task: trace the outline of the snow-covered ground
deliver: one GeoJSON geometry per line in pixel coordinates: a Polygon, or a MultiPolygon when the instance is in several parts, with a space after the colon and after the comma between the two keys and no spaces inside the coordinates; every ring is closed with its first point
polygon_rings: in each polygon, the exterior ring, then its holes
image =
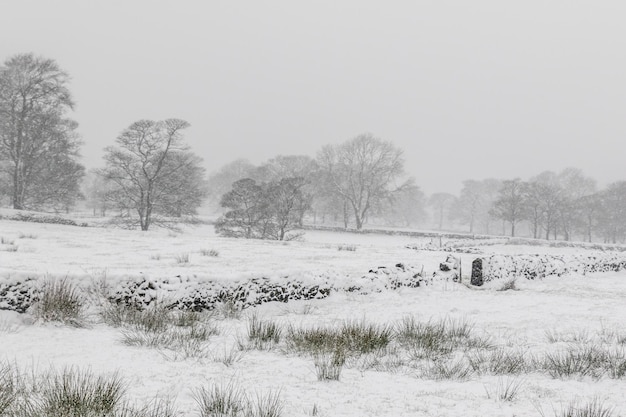
{"type": "MultiPolygon", "coordinates": [[[[365,295],[335,293],[323,300],[265,304],[245,311],[241,318],[216,320],[220,333],[209,340],[207,358],[173,359],[159,350],[122,345],[120,330],[99,322],[96,307],[92,308],[89,328],[75,328],[53,323],[32,323],[31,316],[0,310],[0,361],[6,360],[25,368],[42,371],[74,364],[103,375],[118,371],[129,384],[130,397],[145,402],[157,396],[173,397],[182,415],[196,415],[192,391],[211,382],[234,382],[252,393],[279,390],[284,406],[283,416],[308,416],[316,406],[321,416],[541,416],[540,409],[549,417],[572,401],[598,398],[615,409],[615,415],[626,414],[626,379],[578,377],[556,379],[539,370],[511,377],[475,373],[465,380],[436,380],[417,376],[408,366],[391,371],[378,371],[352,363],[345,367],[339,381],[318,382],[312,358],[283,352],[280,345],[269,351],[244,351],[240,360],[228,366],[213,358],[237,348],[237,340],[246,334],[247,318],[255,311],[261,318],[298,326],[338,325],[345,320],[362,320],[393,325],[409,315],[423,321],[447,318],[466,320],[474,324],[474,333],[489,337],[494,345],[521,349],[535,356],[566,346],[567,342],[551,341],[547,334],[589,335],[590,339],[613,330],[626,333],[626,272],[579,276],[551,277],[538,281],[517,282],[518,292],[468,288],[462,284],[452,283],[365,295]],[[494,399],[497,386],[516,379],[522,384],[517,397],[512,402],[494,399]]],[[[187,229],[180,233],[157,230],[146,232],[0,221],[0,279],[13,274],[37,276],[116,279],[141,273],[157,277],[185,276],[197,279],[226,279],[291,273],[295,271],[321,272],[328,271],[358,277],[374,267],[399,263],[424,265],[429,274],[446,258],[447,252],[408,250],[405,245],[428,242],[405,237],[308,231],[301,242],[266,242],[218,238],[210,225],[187,229]],[[218,250],[219,256],[203,256],[202,250],[218,250]],[[189,263],[176,259],[188,254],[189,263]]],[[[487,253],[577,253],[583,249],[497,245],[480,247],[487,253]]],[[[467,275],[474,255],[462,254],[463,268],[467,275]]]]}

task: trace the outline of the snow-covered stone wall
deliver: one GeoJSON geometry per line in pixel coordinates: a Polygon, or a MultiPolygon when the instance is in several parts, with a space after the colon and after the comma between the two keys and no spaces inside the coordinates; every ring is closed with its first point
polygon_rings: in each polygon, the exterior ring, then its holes
{"type": "MultiPolygon", "coordinates": [[[[97,284],[111,301],[144,308],[157,301],[173,308],[201,311],[214,309],[218,303],[229,301],[242,308],[273,301],[287,302],[291,300],[308,300],[325,298],[333,292],[345,292],[365,294],[396,290],[402,287],[416,287],[425,286],[444,279],[444,277],[423,277],[423,265],[406,265],[399,263],[392,266],[378,267],[359,277],[352,277],[331,272],[312,274],[301,273],[290,276],[252,278],[236,281],[223,281],[205,280],[194,277],[155,278],[146,276],[110,278],[97,284]]],[[[5,309],[24,312],[39,299],[43,283],[50,280],[50,277],[36,278],[27,276],[19,277],[15,275],[11,277],[0,277],[0,309],[5,309]]],[[[86,291],[97,285],[84,277],[66,277],[86,291]]]]}
{"type": "Polygon", "coordinates": [[[545,254],[537,255],[495,255],[477,258],[473,262],[471,280],[472,285],[479,286],[486,282],[501,279],[515,278],[540,279],[549,276],[560,276],[573,273],[584,275],[590,273],[599,272],[618,271],[626,269],[626,255],[619,253],[602,253],[594,255],[568,255],[558,256],[545,254]]]}

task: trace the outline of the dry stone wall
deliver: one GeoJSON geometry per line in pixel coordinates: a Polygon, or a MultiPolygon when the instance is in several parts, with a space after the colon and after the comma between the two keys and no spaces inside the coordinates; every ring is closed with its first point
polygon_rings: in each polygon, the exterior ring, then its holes
{"type": "MultiPolygon", "coordinates": [[[[300,274],[296,276],[268,277],[251,278],[238,281],[222,281],[204,280],[195,277],[185,278],[179,276],[171,278],[159,278],[143,276],[119,278],[106,283],[108,298],[114,302],[144,308],[156,302],[163,303],[172,308],[198,311],[214,309],[218,304],[227,301],[243,308],[274,301],[283,302],[327,298],[332,292],[345,292],[361,294],[368,294],[396,290],[403,287],[414,288],[429,285],[447,277],[424,277],[422,265],[409,265],[398,263],[392,266],[380,266],[361,276],[355,277],[330,272],[315,274],[300,274]]],[[[48,278],[37,279],[32,277],[12,278],[0,276],[0,308],[24,313],[40,298],[42,285],[48,278]]],[[[68,277],[85,290],[90,281],[83,277],[68,277]]]]}
{"type": "Polygon", "coordinates": [[[489,281],[514,278],[539,279],[549,276],[561,276],[573,273],[583,275],[590,273],[626,270],[626,255],[619,253],[599,253],[594,255],[567,255],[559,256],[543,254],[539,255],[494,255],[477,258],[473,261],[472,266],[471,285],[480,286],[489,281]]]}

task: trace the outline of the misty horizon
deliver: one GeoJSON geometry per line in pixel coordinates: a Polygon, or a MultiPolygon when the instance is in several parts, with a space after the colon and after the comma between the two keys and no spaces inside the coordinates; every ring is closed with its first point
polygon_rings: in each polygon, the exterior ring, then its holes
{"type": "Polygon", "coordinates": [[[208,173],[240,157],[257,165],[277,155],[314,155],[323,145],[341,143],[367,131],[404,149],[407,171],[427,194],[441,191],[458,193],[463,179],[526,179],[545,170],[559,171],[567,167],[578,167],[603,185],[623,178],[621,167],[625,128],[621,117],[626,106],[625,59],[621,53],[626,33],[620,17],[626,9],[621,2],[527,2],[518,7],[493,1],[438,3],[392,3],[383,7],[374,2],[316,2],[314,6],[274,1],[271,5],[190,2],[182,5],[116,1],[87,5],[76,1],[48,2],[44,1],[4,2],[0,22],[0,37],[11,40],[0,45],[2,59],[28,51],[54,60],[73,77],[70,85],[76,104],[74,117],[83,140],[82,161],[88,168],[102,166],[103,148],[112,144],[117,136],[136,120],[178,117],[192,124],[185,136],[194,151],[203,158],[208,173]]]}

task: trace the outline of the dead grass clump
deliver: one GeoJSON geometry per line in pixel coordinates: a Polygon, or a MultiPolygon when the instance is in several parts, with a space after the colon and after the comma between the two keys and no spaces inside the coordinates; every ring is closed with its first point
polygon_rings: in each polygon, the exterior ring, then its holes
{"type": "Polygon", "coordinates": [[[289,327],[286,335],[288,349],[296,352],[315,353],[321,351],[334,351],[339,349],[351,355],[360,355],[384,348],[389,344],[392,338],[392,332],[391,328],[385,325],[380,325],[363,321],[346,321],[338,328],[323,327],[311,328],[296,328],[292,326],[289,327]]]}
{"type": "Polygon", "coordinates": [[[434,359],[447,356],[458,350],[479,349],[487,349],[493,347],[487,338],[476,336],[473,332],[473,325],[464,319],[445,319],[438,321],[419,322],[413,317],[406,317],[395,327],[395,338],[402,347],[408,350],[414,359],[434,359]]]}
{"type": "Polygon", "coordinates": [[[271,391],[264,395],[258,394],[254,397],[251,396],[232,382],[225,384],[215,384],[195,390],[193,396],[198,408],[198,413],[200,417],[280,417],[282,414],[283,404],[280,398],[280,392],[275,392],[271,391]]]}
{"type": "Polygon", "coordinates": [[[512,278],[503,282],[502,285],[496,290],[499,291],[518,290],[517,286],[516,285],[516,278],[512,278]]]}
{"type": "Polygon", "coordinates": [[[190,256],[188,253],[184,253],[176,256],[175,259],[177,264],[188,264],[190,261],[190,256]]]}
{"type": "Polygon", "coordinates": [[[247,328],[248,336],[248,342],[253,349],[270,349],[279,343],[282,335],[282,329],[280,325],[273,321],[264,320],[260,320],[257,314],[253,314],[249,320],[247,328]]]}
{"type": "Polygon", "coordinates": [[[67,279],[61,279],[46,282],[43,286],[40,298],[34,308],[34,316],[38,319],[48,322],[53,321],[57,321],[77,327],[82,327],[85,323],[84,311],[85,301],[85,297],[77,287],[67,279]]]}
{"type": "Polygon", "coordinates": [[[520,374],[529,371],[533,369],[533,359],[528,357],[527,351],[519,350],[509,350],[501,347],[494,350],[487,351],[481,350],[472,351],[467,353],[469,362],[475,371],[481,373],[489,373],[495,375],[520,374]]]}
{"type": "Polygon", "coordinates": [[[214,257],[218,257],[219,255],[219,251],[212,249],[202,249],[201,248],[200,253],[202,256],[214,257]]]}
{"type": "Polygon", "coordinates": [[[509,377],[505,378],[499,378],[497,383],[493,386],[489,387],[485,385],[485,389],[488,398],[506,402],[512,402],[517,398],[523,383],[523,380],[517,377],[509,377]]]}

